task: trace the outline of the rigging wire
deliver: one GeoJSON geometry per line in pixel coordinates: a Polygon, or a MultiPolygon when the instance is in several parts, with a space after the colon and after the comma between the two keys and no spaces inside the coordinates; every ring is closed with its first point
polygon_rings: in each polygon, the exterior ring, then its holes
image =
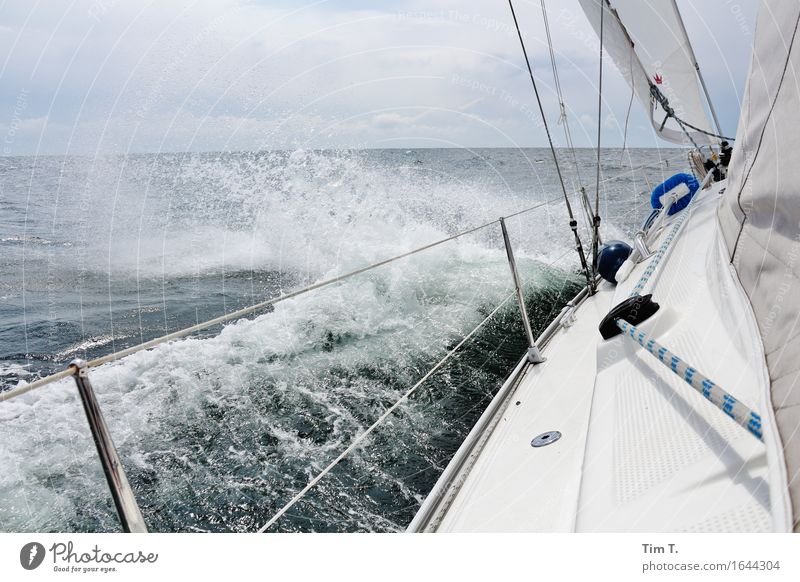
{"type": "Polygon", "coordinates": [[[597,143],[596,184],[595,209],[593,224],[592,257],[592,269],[593,275],[597,275],[598,249],[600,241],[599,232],[599,228],[601,220],[599,214],[600,185],[601,163],[601,148],[602,110],[602,91],[603,69],[603,42],[604,18],[605,8],[602,0],[598,0],[598,4],[600,9],[599,54],[598,106],[597,126],[597,143]]]}
{"type": "Polygon", "coordinates": [[[543,19],[549,51],[555,86],[559,103],[560,111],[559,123],[563,126],[566,144],[570,151],[575,170],[580,203],[583,210],[587,230],[591,231],[592,219],[591,205],[587,197],[574,145],[572,138],[557,66],[555,56],[555,52],[549,25],[545,0],[540,0],[542,9],[543,19]]]}
{"type": "Polygon", "coordinates": [[[559,179],[569,217],[569,225],[574,235],[576,247],[591,295],[595,293],[595,279],[590,273],[583,247],[577,229],[577,222],[574,216],[555,149],[552,140],[547,121],[541,101],[537,86],[513,5],[512,0],[508,0],[509,5],[529,74],[547,138],[559,179]]]}
{"type": "Polygon", "coordinates": [[[733,137],[728,137],[718,134],[704,130],[696,126],[689,123],[675,115],[674,110],[670,117],[674,118],[679,124],[690,128],[693,130],[705,135],[723,140],[731,141],[732,142],[737,140],[733,137]]]}
{"type": "Polygon", "coordinates": [[[579,186],[583,189],[583,183],[572,138],[568,120],[556,62],[554,48],[550,31],[549,22],[545,0],[540,0],[543,14],[543,20],[549,51],[555,86],[557,94],[560,110],[559,124],[563,125],[566,143],[570,150],[579,186]]]}

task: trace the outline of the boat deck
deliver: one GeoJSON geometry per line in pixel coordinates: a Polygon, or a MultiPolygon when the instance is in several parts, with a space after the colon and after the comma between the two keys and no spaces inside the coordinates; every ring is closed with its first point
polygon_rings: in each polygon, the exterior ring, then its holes
{"type": "MultiPolygon", "coordinates": [[[[603,282],[597,293],[578,306],[573,325],[561,328],[544,349],[547,362],[528,368],[474,459],[453,482],[459,487],[441,483],[437,490],[450,489],[422,529],[440,531],[765,531],[778,530],[771,506],[766,447],[630,339],[620,336],[604,342],[596,327],[611,307],[626,299],[649,261],[639,263],[625,282],[615,286],[603,282]],[[547,431],[559,431],[563,436],[551,445],[533,448],[530,440],[547,431]]],[[[640,327],[755,411],[770,410],[761,399],[768,391],[762,351],[749,305],[732,278],[717,241],[715,210],[722,186],[718,184],[698,195],[685,225],[656,273],[653,297],[662,309],[640,327]]],[[[669,223],[659,237],[665,238],[669,223]]]]}

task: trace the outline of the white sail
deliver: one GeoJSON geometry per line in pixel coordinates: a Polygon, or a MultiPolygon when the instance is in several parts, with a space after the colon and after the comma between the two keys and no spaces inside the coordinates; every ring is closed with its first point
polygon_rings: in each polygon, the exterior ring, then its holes
{"type": "Polygon", "coordinates": [[[600,7],[602,2],[604,8],[603,25],[603,51],[610,56],[648,113],[653,127],[661,138],[674,143],[687,143],[687,137],[676,119],[667,117],[667,113],[652,96],[651,88],[655,88],[666,98],[676,117],[685,122],[684,128],[697,145],[712,143],[714,139],[698,130],[714,133],[703,103],[692,50],[676,6],[672,0],[580,0],[581,6],[598,35],[600,31],[600,7]]]}
{"type": "Polygon", "coordinates": [[[800,5],[794,2],[764,1],[759,12],[750,71],[746,87],[733,158],[730,165],[728,184],[718,212],[722,234],[729,258],[752,305],[762,342],[771,386],[768,402],[773,410],[785,463],[785,474],[794,511],[794,531],[800,531],[800,376],[800,214],[800,165],[797,160],[800,148],[798,92],[800,85],[800,5]]]}

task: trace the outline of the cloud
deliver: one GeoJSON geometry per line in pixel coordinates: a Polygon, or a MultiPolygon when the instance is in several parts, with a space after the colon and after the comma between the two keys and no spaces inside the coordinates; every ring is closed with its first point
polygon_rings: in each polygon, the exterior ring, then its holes
{"type": "MultiPolygon", "coordinates": [[[[12,154],[45,153],[323,147],[380,147],[392,142],[405,145],[540,146],[546,143],[507,4],[475,0],[403,1],[390,4],[353,1],[304,4],[282,1],[208,0],[135,3],[112,0],[87,0],[44,6],[20,0],[3,3],[0,54],[6,55],[0,71],[0,122],[6,131],[15,123],[12,154]],[[17,107],[21,93],[26,97],[24,111],[17,107]]],[[[739,12],[702,5],[680,6],[692,19],[688,23],[701,63],[709,61],[708,78],[724,125],[734,128],[738,114],[738,97],[747,68],[749,44],[745,28],[754,16],[749,0],[739,12]]],[[[550,16],[560,75],[577,145],[592,146],[596,124],[597,41],[575,0],[552,6],[550,16]]],[[[550,123],[556,123],[558,110],[538,3],[520,3],[517,9],[550,123]]],[[[605,81],[604,143],[619,145],[630,90],[610,64],[605,81]]],[[[636,106],[631,118],[629,144],[654,146],[652,131],[636,106]]]]}

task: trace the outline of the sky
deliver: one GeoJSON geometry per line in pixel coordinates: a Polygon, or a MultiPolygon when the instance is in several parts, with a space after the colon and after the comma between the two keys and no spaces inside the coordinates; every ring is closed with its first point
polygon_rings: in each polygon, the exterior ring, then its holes
{"type": "MultiPolygon", "coordinates": [[[[307,2],[236,0],[72,0],[68,1],[0,0],[0,156],[317,148],[536,147],[547,143],[506,0],[418,0],[396,1],[336,0],[307,2]]],[[[725,134],[736,132],[742,92],[748,69],[757,8],[757,0],[677,0],[725,134]]],[[[546,0],[567,113],[576,147],[594,147],[597,128],[598,40],[576,0],[546,0]]],[[[539,0],[515,0],[515,6],[556,145],[564,145],[539,0]]],[[[630,90],[612,63],[605,63],[602,145],[621,147],[630,90]]],[[[634,102],[626,142],[633,147],[663,147],[640,107],[634,102]]]]}

